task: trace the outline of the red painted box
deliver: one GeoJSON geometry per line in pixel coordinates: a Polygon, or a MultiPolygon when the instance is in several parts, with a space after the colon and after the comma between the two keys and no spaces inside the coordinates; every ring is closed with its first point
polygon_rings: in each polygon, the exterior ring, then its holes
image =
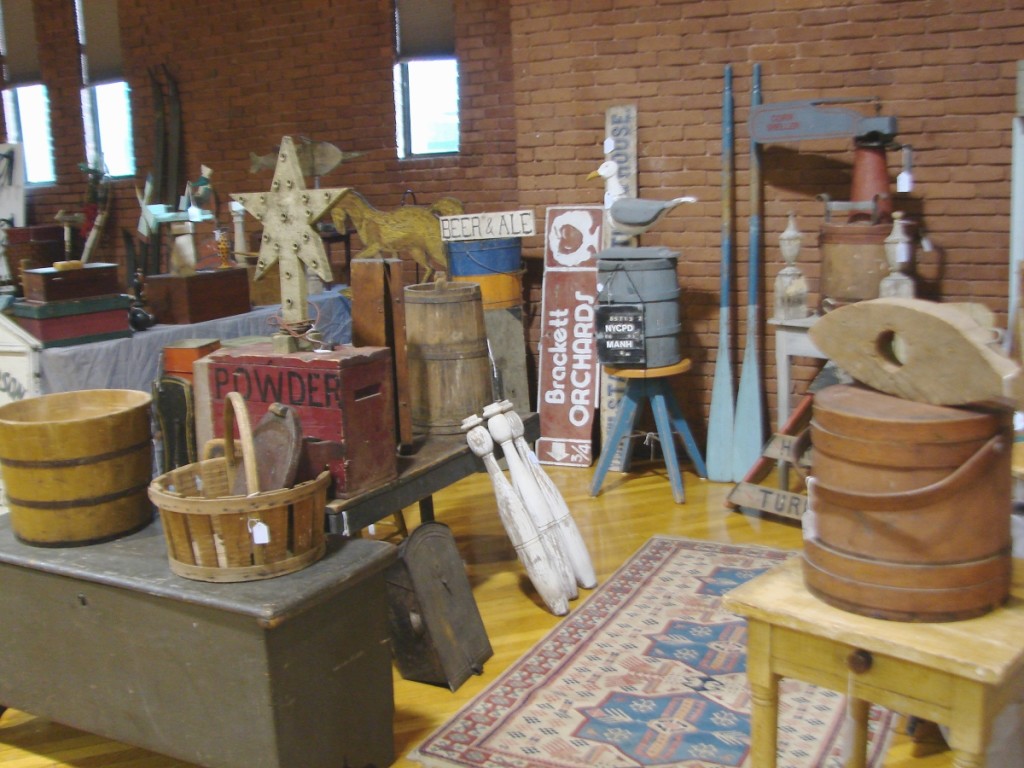
{"type": "Polygon", "coordinates": [[[11,311],[17,323],[41,342],[43,347],[65,346],[131,336],[128,311],[132,299],[129,295],[114,294],[90,298],[47,302],[19,300],[12,305],[11,311]]]}
{"type": "Polygon", "coordinates": [[[384,485],[397,479],[397,460],[390,348],[341,346],[331,351],[276,354],[271,342],[219,349],[201,360],[203,365],[195,364],[196,377],[205,373],[205,388],[196,387],[197,395],[208,387],[210,425],[214,435],[222,435],[224,400],[230,391],[240,392],[247,401],[251,423],[256,425],[272,403],[279,402],[294,407],[298,413],[305,437],[334,444],[332,450],[324,451],[321,444],[317,454],[328,467],[334,479],[334,497],[343,498],[384,485]]]}

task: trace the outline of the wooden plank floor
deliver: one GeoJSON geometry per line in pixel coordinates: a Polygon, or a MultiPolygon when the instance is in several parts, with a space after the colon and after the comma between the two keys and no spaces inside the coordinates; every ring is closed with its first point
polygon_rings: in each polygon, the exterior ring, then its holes
{"type": "MultiPolygon", "coordinates": [[[[395,744],[398,768],[417,766],[404,756],[560,621],[545,610],[533,592],[502,529],[488,476],[482,473],[462,481],[435,496],[436,519],[448,524],[456,537],[494,651],[481,676],[471,678],[454,694],[446,688],[408,682],[395,675],[395,744]]],[[[707,482],[686,471],[684,477],[688,502],[675,505],[664,466],[657,461],[628,474],[609,473],[598,497],[588,495],[593,469],[545,467],[565,497],[587,543],[599,577],[602,582],[652,535],[663,534],[715,541],[793,549],[801,547],[801,532],[794,523],[741,514],[725,508],[722,503],[732,485],[707,482]]],[[[0,768],[188,768],[186,763],[116,743],[10,709],[0,719],[0,768]]],[[[952,764],[949,752],[915,758],[913,744],[899,737],[885,764],[889,768],[945,768],[952,764]]],[[[417,511],[408,511],[410,525],[419,520],[417,511]]]]}

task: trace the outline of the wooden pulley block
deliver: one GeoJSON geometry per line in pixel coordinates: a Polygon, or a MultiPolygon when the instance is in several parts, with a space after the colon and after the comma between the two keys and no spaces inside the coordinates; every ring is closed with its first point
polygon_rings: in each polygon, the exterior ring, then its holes
{"type": "Polygon", "coordinates": [[[978,314],[963,305],[945,304],[910,298],[880,298],[851,304],[825,314],[810,330],[811,338],[821,351],[855,379],[877,390],[909,400],[938,405],[962,405],[971,403],[994,402],[1017,408],[1024,400],[1024,385],[1020,367],[997,347],[997,332],[978,321],[978,314]]]}

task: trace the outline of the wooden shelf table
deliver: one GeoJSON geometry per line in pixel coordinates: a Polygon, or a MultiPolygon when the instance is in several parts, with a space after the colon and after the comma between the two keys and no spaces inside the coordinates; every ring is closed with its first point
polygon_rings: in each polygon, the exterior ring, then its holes
{"type": "MultiPolygon", "coordinates": [[[[398,457],[398,477],[395,481],[344,499],[329,500],[327,506],[327,531],[353,536],[363,529],[387,517],[401,514],[406,507],[419,503],[421,522],[433,521],[434,517],[432,494],[476,472],[484,471],[483,461],[472,453],[463,434],[419,436],[410,455],[398,457]]],[[[525,439],[532,444],[539,436],[539,417],[537,413],[520,414],[524,423],[525,439]]],[[[495,446],[495,456],[501,457],[501,446],[495,446]]]]}
{"type": "Polygon", "coordinates": [[[1024,561],[1014,561],[1012,596],[1005,606],[979,618],[947,623],[907,623],[875,619],[833,608],[810,593],[804,586],[800,558],[795,558],[731,591],[724,598],[725,608],[748,619],[748,676],[752,691],[752,765],[771,768],[776,765],[779,678],[789,677],[850,695],[856,740],[848,766],[858,768],[865,766],[868,709],[872,702],[896,712],[947,725],[955,768],[983,767],[993,721],[1005,705],[1024,697],[1024,561]]]}

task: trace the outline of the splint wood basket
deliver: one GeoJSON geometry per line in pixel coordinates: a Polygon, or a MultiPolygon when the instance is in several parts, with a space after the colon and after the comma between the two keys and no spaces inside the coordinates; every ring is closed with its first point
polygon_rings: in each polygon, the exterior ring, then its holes
{"type": "Polygon", "coordinates": [[[209,458],[177,468],[154,479],[149,488],[149,496],[160,512],[172,572],[190,579],[214,582],[233,582],[265,579],[297,571],[319,560],[325,552],[325,513],[327,490],[332,475],[324,470],[317,478],[289,488],[238,495],[233,493],[235,473],[245,471],[249,488],[258,488],[254,449],[245,401],[239,393],[229,393],[224,411],[224,456],[209,458]],[[233,423],[238,420],[242,459],[236,458],[233,423]]]}

